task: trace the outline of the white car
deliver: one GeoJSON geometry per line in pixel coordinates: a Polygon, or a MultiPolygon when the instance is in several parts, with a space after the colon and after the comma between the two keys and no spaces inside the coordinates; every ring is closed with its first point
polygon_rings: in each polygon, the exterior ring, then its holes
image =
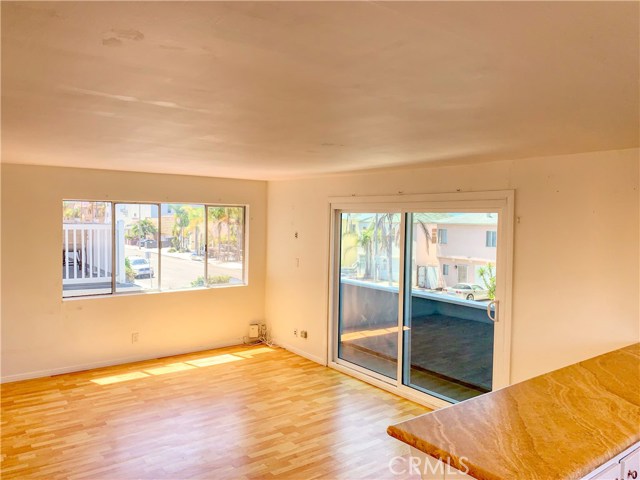
{"type": "Polygon", "coordinates": [[[483,300],[490,299],[488,290],[476,284],[464,283],[458,283],[452,287],[448,287],[444,290],[446,290],[447,294],[456,296],[468,300],[483,300]]]}
{"type": "Polygon", "coordinates": [[[131,256],[133,257],[128,257],[129,263],[131,267],[134,272],[136,278],[142,277],[146,277],[150,278],[154,277],[154,271],[149,262],[146,258],[138,256],[131,256]]]}

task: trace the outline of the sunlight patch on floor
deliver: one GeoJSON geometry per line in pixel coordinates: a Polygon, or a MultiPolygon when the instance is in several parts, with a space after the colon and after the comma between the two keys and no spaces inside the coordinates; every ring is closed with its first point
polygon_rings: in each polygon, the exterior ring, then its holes
{"type": "Polygon", "coordinates": [[[262,348],[258,348],[250,349],[238,352],[235,352],[234,355],[240,356],[245,358],[249,358],[257,354],[272,352],[275,351],[271,348],[267,347],[260,347],[262,348]]]}
{"type": "Polygon", "coordinates": [[[237,361],[243,360],[243,358],[232,354],[224,354],[208,357],[186,362],[191,365],[198,367],[203,367],[215,365],[237,361]]]}
{"type": "MultiPolygon", "coordinates": [[[[352,341],[361,338],[372,337],[390,334],[398,332],[398,326],[380,329],[370,330],[365,330],[342,334],[341,341],[345,342],[348,341],[352,341]]],[[[403,331],[407,331],[411,329],[403,325],[403,331]]]]}
{"type": "Polygon", "coordinates": [[[136,379],[148,377],[149,375],[143,372],[130,372],[132,373],[123,374],[95,379],[91,380],[93,382],[100,385],[107,385],[136,379]]]}
{"type": "Polygon", "coordinates": [[[146,378],[152,375],[160,375],[179,372],[188,370],[239,361],[251,358],[257,354],[266,353],[275,351],[274,349],[266,347],[238,351],[232,354],[223,354],[191,360],[184,362],[178,362],[159,367],[151,368],[129,373],[92,379],[91,382],[101,385],[108,385],[142,378],[146,378]]]}
{"type": "Polygon", "coordinates": [[[168,373],[172,373],[196,368],[196,366],[185,364],[187,363],[175,363],[166,366],[143,370],[144,372],[149,373],[155,375],[160,375],[168,373]]]}

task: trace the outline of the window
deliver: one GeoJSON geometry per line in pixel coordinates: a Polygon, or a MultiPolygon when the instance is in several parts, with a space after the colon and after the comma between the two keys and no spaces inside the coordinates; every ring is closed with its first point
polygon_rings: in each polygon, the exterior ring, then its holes
{"type": "Polygon", "coordinates": [[[447,239],[448,235],[447,229],[440,229],[440,227],[437,231],[437,235],[438,243],[441,244],[447,244],[448,238],[447,239]]]}
{"type": "Polygon", "coordinates": [[[71,297],[91,295],[108,294],[113,293],[112,276],[112,204],[108,202],[76,201],[63,201],[62,271],[63,297],[71,297]]]}
{"type": "Polygon", "coordinates": [[[433,228],[431,232],[431,243],[433,243],[433,244],[437,243],[438,233],[438,229],[434,228],[433,228]]]}
{"type": "Polygon", "coordinates": [[[467,281],[468,275],[467,265],[458,265],[456,266],[457,270],[457,281],[461,283],[466,283],[467,281]]]}
{"type": "Polygon", "coordinates": [[[217,207],[211,206],[207,208],[208,228],[208,245],[207,249],[208,285],[219,285],[240,284],[244,283],[244,270],[242,260],[244,256],[244,207],[217,207]]]}
{"type": "Polygon", "coordinates": [[[497,245],[497,231],[486,231],[486,247],[496,247],[497,245]]]}
{"type": "Polygon", "coordinates": [[[170,204],[162,216],[162,234],[166,246],[163,250],[161,264],[161,278],[163,290],[176,290],[197,287],[210,286],[205,283],[205,217],[205,206],[190,204],[170,204]]]}
{"type": "Polygon", "coordinates": [[[443,264],[442,267],[442,274],[445,275],[449,275],[449,265],[447,264],[443,264]]]}
{"type": "Polygon", "coordinates": [[[63,237],[62,241],[63,279],[63,298],[102,294],[166,291],[203,287],[245,284],[245,207],[195,204],[119,203],[93,201],[74,201],[64,200],[63,205],[63,237]]]}
{"type": "Polygon", "coordinates": [[[115,292],[132,292],[158,289],[159,255],[159,231],[158,204],[120,204],[116,203],[115,210],[115,234],[116,242],[115,255],[116,259],[115,266],[116,275],[115,286],[115,292]]]}

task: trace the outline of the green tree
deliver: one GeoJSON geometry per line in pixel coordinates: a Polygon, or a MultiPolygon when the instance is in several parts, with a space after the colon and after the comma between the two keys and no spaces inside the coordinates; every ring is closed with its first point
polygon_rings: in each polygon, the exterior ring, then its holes
{"type": "MultiPolygon", "coordinates": [[[[360,249],[361,247],[364,252],[364,272],[363,279],[369,279],[373,278],[373,251],[374,237],[376,230],[376,226],[373,220],[369,225],[358,233],[356,244],[349,247],[348,246],[344,253],[348,252],[354,248],[360,249]]],[[[354,235],[351,231],[350,225],[352,222],[348,217],[346,224],[345,232],[342,239],[350,235],[354,235]]]]}
{"type": "Polygon", "coordinates": [[[235,239],[236,247],[238,254],[238,260],[242,260],[244,240],[243,236],[244,232],[243,230],[244,226],[244,207],[228,207],[228,216],[231,222],[233,234],[233,238],[235,239]]]}
{"type": "Polygon", "coordinates": [[[131,231],[132,236],[141,239],[145,239],[151,237],[155,237],[157,232],[157,228],[155,224],[149,219],[141,219],[136,223],[132,226],[131,231]]]}
{"type": "Polygon", "coordinates": [[[185,236],[186,230],[189,226],[190,222],[189,211],[182,205],[172,205],[171,207],[174,213],[174,221],[173,232],[174,238],[174,248],[179,251],[184,251],[185,236]]]}
{"type": "Polygon", "coordinates": [[[226,207],[213,207],[208,209],[208,218],[210,225],[213,224],[216,226],[217,238],[217,257],[220,258],[221,256],[222,230],[223,223],[228,221],[228,213],[226,207]]]}
{"type": "Polygon", "coordinates": [[[80,222],[81,214],[81,207],[77,202],[65,201],[63,203],[63,222],[73,222],[77,223],[80,222]]]}
{"type": "Polygon", "coordinates": [[[187,205],[183,207],[189,218],[189,224],[187,228],[187,233],[193,233],[194,236],[195,250],[198,254],[203,251],[204,241],[204,211],[205,207],[194,205],[187,205]]]}
{"type": "Polygon", "coordinates": [[[485,266],[483,266],[478,269],[478,273],[489,293],[488,293],[490,300],[495,300],[496,282],[495,269],[493,263],[489,263],[485,266]]]}
{"type": "Polygon", "coordinates": [[[129,258],[125,258],[125,276],[127,281],[131,283],[135,281],[135,272],[131,266],[129,258]]]}
{"type": "Polygon", "coordinates": [[[199,287],[217,285],[224,284],[228,284],[232,276],[226,275],[219,275],[217,276],[209,276],[206,282],[204,276],[200,276],[195,280],[191,282],[191,287],[199,287]]]}

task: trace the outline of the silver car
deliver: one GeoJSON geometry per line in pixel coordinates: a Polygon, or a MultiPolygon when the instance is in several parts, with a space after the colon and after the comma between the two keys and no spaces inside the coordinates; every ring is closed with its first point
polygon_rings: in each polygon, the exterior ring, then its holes
{"type": "Polygon", "coordinates": [[[149,262],[146,258],[137,256],[133,256],[128,258],[131,267],[134,272],[136,278],[143,277],[154,278],[154,271],[149,262]]]}
{"type": "Polygon", "coordinates": [[[490,299],[489,292],[486,288],[481,287],[480,285],[467,283],[458,283],[452,287],[448,287],[444,290],[446,290],[447,294],[452,295],[468,300],[483,300],[490,299]]]}

